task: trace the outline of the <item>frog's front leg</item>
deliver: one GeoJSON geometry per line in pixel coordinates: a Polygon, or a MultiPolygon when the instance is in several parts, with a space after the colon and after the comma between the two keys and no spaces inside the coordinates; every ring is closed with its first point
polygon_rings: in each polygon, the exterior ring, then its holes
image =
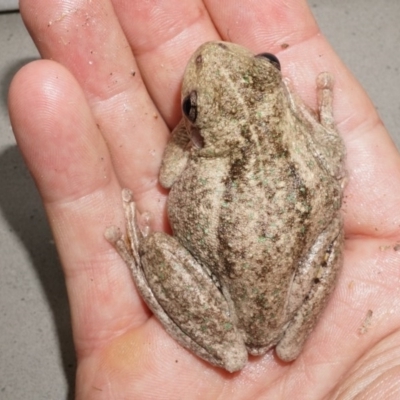
{"type": "Polygon", "coordinates": [[[345,171],[343,163],[345,155],[345,149],[344,144],[335,126],[332,106],[333,98],[333,89],[334,81],[332,75],[327,72],[323,72],[318,75],[316,82],[318,103],[318,112],[316,116],[291,89],[289,80],[285,79],[283,82],[286,88],[291,108],[297,117],[302,121],[305,126],[308,126],[309,134],[305,136],[309,149],[323,167],[335,178],[341,180],[345,179],[345,171]]]}
{"type": "Polygon", "coordinates": [[[181,120],[171,134],[171,136],[164,151],[159,177],[161,185],[165,188],[171,188],[174,182],[180,175],[185,168],[188,160],[190,138],[188,134],[184,119],[181,120]]]}
{"type": "Polygon", "coordinates": [[[341,219],[338,216],[318,238],[310,251],[308,256],[302,263],[296,274],[292,283],[288,300],[287,313],[293,316],[288,325],[281,340],[276,347],[276,351],[280,359],[287,361],[292,361],[298,357],[309,334],[312,330],[318,319],[334,286],[336,278],[342,262],[341,250],[344,238],[341,219]]]}
{"type": "Polygon", "coordinates": [[[135,213],[135,208],[130,191],[124,189],[123,194],[123,200],[126,213],[127,233],[126,239],[116,227],[109,227],[104,235],[112,243],[132,271],[135,284],[149,307],[157,317],[170,335],[176,339],[179,343],[210,363],[223,368],[231,372],[242,369],[247,361],[247,353],[242,336],[236,327],[235,318],[227,301],[211,277],[183,246],[173,237],[161,232],[157,232],[144,237],[139,230],[135,213]]]}

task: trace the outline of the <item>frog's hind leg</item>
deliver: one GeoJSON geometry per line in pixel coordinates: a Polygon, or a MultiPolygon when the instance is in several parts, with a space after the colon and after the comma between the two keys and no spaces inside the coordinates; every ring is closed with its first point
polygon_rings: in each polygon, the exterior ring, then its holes
{"type": "Polygon", "coordinates": [[[175,238],[162,232],[156,232],[144,236],[138,226],[135,207],[130,190],[124,189],[122,194],[126,220],[126,236],[116,227],[109,227],[105,233],[105,237],[116,249],[125,262],[131,269],[136,286],[146,303],[170,335],[179,343],[210,363],[232,372],[242,369],[247,361],[247,353],[242,334],[236,327],[232,318],[232,311],[228,302],[209,274],[193,257],[190,253],[177,242],[175,238]]]}
{"type": "Polygon", "coordinates": [[[337,275],[342,263],[341,251],[343,243],[342,221],[338,217],[320,236],[312,248],[309,255],[297,272],[292,285],[288,303],[288,314],[293,316],[281,339],[276,347],[276,351],[279,358],[285,361],[292,361],[298,357],[308,336],[314,327],[327,301],[330,294],[334,287],[337,275]]]}
{"type": "Polygon", "coordinates": [[[122,196],[123,204],[125,215],[126,231],[126,235],[123,234],[119,228],[115,226],[111,226],[107,228],[104,234],[105,238],[112,244],[131,271],[136,286],[145,301],[154,312],[154,309],[160,308],[160,313],[162,311],[157,302],[154,295],[148,285],[145,277],[143,271],[139,254],[139,249],[140,243],[143,239],[143,235],[138,226],[136,215],[136,208],[131,191],[127,189],[122,189],[122,196]]]}

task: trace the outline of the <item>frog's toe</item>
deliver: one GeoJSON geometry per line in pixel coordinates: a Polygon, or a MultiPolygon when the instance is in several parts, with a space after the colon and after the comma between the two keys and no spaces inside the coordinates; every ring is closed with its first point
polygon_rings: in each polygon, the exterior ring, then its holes
{"type": "Polygon", "coordinates": [[[122,238],[122,233],[120,229],[118,227],[114,226],[110,226],[105,230],[104,235],[107,241],[113,244],[115,243],[122,238]]]}

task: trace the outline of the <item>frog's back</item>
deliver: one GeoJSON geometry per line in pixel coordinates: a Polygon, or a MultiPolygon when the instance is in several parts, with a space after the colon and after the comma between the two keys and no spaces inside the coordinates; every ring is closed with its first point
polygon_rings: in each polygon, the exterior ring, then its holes
{"type": "Polygon", "coordinates": [[[175,236],[205,268],[211,271],[232,301],[240,327],[253,342],[248,345],[256,348],[275,343],[292,316],[285,312],[295,272],[317,238],[338,213],[341,201],[340,183],[318,161],[310,148],[310,127],[295,115],[282,82],[279,70],[261,58],[230,51],[231,45],[215,44],[206,51],[198,53],[186,73],[182,92],[186,111],[191,119],[189,137],[201,135],[200,149],[193,150],[188,165],[172,188],[168,201],[168,213],[175,236]]]}

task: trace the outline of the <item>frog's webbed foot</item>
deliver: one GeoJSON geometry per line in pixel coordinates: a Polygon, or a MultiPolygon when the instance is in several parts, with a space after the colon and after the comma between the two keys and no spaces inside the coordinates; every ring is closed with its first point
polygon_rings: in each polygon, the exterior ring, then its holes
{"type": "Polygon", "coordinates": [[[342,263],[341,250],[343,243],[343,232],[341,219],[337,218],[320,236],[312,248],[309,255],[297,272],[292,284],[291,291],[288,303],[288,314],[294,314],[287,327],[283,336],[276,347],[276,351],[279,358],[285,361],[291,361],[297,358],[301,351],[306,340],[316,323],[324,307],[333,288],[339,270],[342,263]]]}

